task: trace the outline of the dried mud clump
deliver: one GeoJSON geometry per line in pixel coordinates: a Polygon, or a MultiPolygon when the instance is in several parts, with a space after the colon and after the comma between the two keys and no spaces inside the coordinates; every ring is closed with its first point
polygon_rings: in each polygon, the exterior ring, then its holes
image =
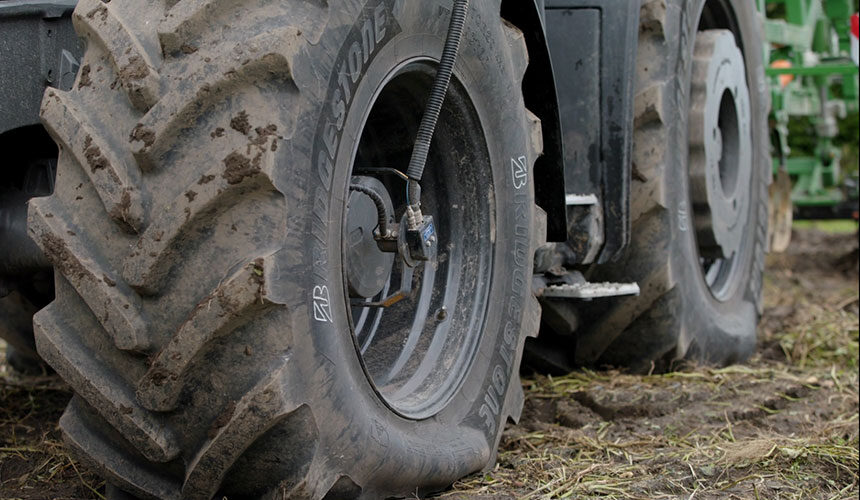
{"type": "Polygon", "coordinates": [[[126,189],[122,194],[120,202],[113,207],[109,212],[109,214],[114,220],[125,222],[125,229],[128,231],[134,231],[134,226],[133,221],[130,216],[131,199],[130,190],[126,189]]]}
{"type": "Polygon", "coordinates": [[[85,158],[93,173],[102,169],[107,169],[111,165],[103,155],[99,147],[92,144],[92,138],[87,135],[84,145],[85,158]]]}
{"type": "Polygon", "coordinates": [[[89,64],[82,66],[79,80],[78,89],[81,89],[92,85],[91,76],[90,78],[91,68],[89,64]]]}
{"type": "Polygon", "coordinates": [[[234,152],[224,159],[224,163],[226,167],[222,177],[227,180],[228,184],[233,185],[241,183],[246,177],[254,177],[260,173],[261,154],[257,156],[252,160],[241,154],[234,152]]]}
{"type": "Polygon", "coordinates": [[[130,141],[135,142],[143,142],[144,146],[148,148],[154,144],[155,140],[155,132],[147,128],[141,124],[138,124],[132,131],[130,135],[130,141]]]}
{"type": "Polygon", "coordinates": [[[95,19],[96,15],[100,15],[100,21],[105,22],[108,16],[108,12],[106,7],[102,5],[92,10],[85,16],[90,19],[95,19]]]}
{"type": "Polygon", "coordinates": [[[203,175],[197,183],[199,185],[203,185],[207,184],[215,179],[215,175],[203,175]]]}
{"type": "Polygon", "coordinates": [[[141,57],[137,56],[133,56],[129,59],[129,63],[122,68],[119,74],[120,78],[126,81],[140,80],[148,76],[150,72],[149,68],[141,57]]]}
{"type": "Polygon", "coordinates": [[[248,115],[244,110],[231,120],[230,124],[231,128],[245,135],[246,135],[250,132],[252,128],[250,124],[248,115]]]}

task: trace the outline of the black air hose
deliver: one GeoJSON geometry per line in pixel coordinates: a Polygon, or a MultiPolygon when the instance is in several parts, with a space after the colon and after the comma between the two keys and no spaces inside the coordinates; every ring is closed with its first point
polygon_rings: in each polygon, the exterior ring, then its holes
{"type": "Polygon", "coordinates": [[[360,192],[366,195],[372,200],[376,207],[378,218],[378,226],[379,232],[382,237],[388,237],[388,216],[387,211],[383,197],[379,193],[368,187],[356,184],[351,184],[349,187],[350,191],[360,192]]]}
{"type": "Polygon", "coordinates": [[[454,0],[453,8],[446,41],[426,109],[421,121],[409,165],[406,173],[409,178],[408,192],[411,206],[420,210],[420,189],[418,184],[422,178],[430,147],[440,112],[446,96],[455,62],[456,62],[468,11],[469,0],[454,0]]]}

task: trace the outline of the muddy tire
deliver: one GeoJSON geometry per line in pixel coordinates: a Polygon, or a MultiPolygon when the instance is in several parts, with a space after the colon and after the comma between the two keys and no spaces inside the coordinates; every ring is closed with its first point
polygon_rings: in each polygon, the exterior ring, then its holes
{"type": "MultiPolygon", "coordinates": [[[[424,176],[432,185],[436,170],[484,175],[485,183],[456,178],[464,191],[450,193],[448,207],[478,199],[486,213],[462,216],[459,225],[477,235],[487,232],[486,260],[459,259],[452,230],[438,226],[448,276],[476,279],[455,290],[481,290],[480,316],[456,306],[433,317],[452,326],[421,338],[447,342],[424,351],[452,363],[445,377],[426,369],[427,381],[397,398],[372,381],[377,359],[357,351],[344,270],[344,244],[349,180],[368,113],[383,87],[419,61],[418,82],[432,81],[425,69],[442,54],[451,1],[370,0],[361,8],[355,2],[179,0],[128,2],[80,1],[72,19],[88,46],[74,90],[46,92],[42,118],[61,149],[55,195],[30,203],[30,231],[57,269],[56,300],[35,316],[36,344],[41,355],[77,393],[60,422],[68,447],[109,481],[111,494],[156,498],[266,497],[347,499],[410,496],[444,488],[458,478],[491,465],[505,421],[519,416],[523,397],[517,374],[525,334],[536,334],[540,312],[530,288],[533,251],[545,239],[528,172],[540,151],[540,122],[525,110],[520,88],[528,60],[522,34],[499,18],[500,2],[473,2],[452,89],[441,124],[466,114],[483,126],[476,129],[486,159],[449,171],[444,158],[424,176]],[[431,414],[409,411],[425,393],[434,395],[431,414]],[[447,341],[465,356],[453,359],[447,341]]],[[[440,151],[457,153],[464,137],[439,126],[440,151]]],[[[424,187],[428,205],[442,206],[443,197],[424,187]]],[[[418,357],[406,365],[426,366],[418,357]]]]}
{"type": "Polygon", "coordinates": [[[727,364],[744,360],[753,352],[756,340],[756,327],[761,310],[762,276],[767,239],[767,206],[770,165],[766,119],[769,103],[764,79],[757,17],[752,3],[738,0],[646,0],[642,2],[635,104],[634,167],[631,198],[632,244],[620,262],[596,268],[591,281],[638,281],[642,291],[640,297],[617,299],[591,309],[585,324],[593,325],[578,337],[575,355],[578,363],[629,367],[637,371],[668,369],[674,361],[685,359],[717,364],[727,364]],[[740,125],[749,129],[750,174],[736,188],[743,202],[734,236],[738,246],[722,279],[709,284],[710,261],[703,256],[706,244],[699,229],[701,219],[693,194],[696,155],[703,155],[702,147],[697,146],[693,118],[697,88],[694,70],[703,44],[712,38],[727,35],[740,49],[746,69],[745,81],[749,92],[748,118],[740,125]]]}

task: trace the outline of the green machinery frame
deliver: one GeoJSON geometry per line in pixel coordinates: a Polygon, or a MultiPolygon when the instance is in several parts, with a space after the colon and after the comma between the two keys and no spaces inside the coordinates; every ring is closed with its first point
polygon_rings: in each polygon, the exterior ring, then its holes
{"type": "Polygon", "coordinates": [[[766,71],[771,88],[774,159],[774,173],[787,172],[793,182],[791,200],[801,216],[806,208],[809,213],[838,215],[845,212],[846,204],[857,204],[857,181],[845,183],[840,171],[841,150],[832,143],[838,132],[837,119],[858,111],[858,68],[850,58],[850,18],[854,11],[853,0],[756,0],[762,17],[765,42],[765,61],[770,61],[766,71]],[[809,117],[814,125],[817,137],[814,156],[803,157],[791,156],[788,141],[788,122],[791,117],[809,117]],[[778,12],[777,16],[770,18],[768,12],[778,12]],[[785,75],[793,77],[789,82],[785,75]]]}

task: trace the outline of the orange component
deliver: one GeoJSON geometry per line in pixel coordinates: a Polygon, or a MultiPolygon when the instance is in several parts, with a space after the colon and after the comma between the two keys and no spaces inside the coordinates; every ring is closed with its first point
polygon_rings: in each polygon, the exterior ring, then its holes
{"type": "MultiPolygon", "coordinates": [[[[781,60],[776,60],[771,63],[771,67],[780,69],[785,68],[791,68],[792,64],[791,61],[780,59],[781,60]]],[[[787,86],[790,82],[794,80],[794,75],[787,74],[785,75],[779,75],[779,80],[780,84],[783,88],[787,86]]]]}

